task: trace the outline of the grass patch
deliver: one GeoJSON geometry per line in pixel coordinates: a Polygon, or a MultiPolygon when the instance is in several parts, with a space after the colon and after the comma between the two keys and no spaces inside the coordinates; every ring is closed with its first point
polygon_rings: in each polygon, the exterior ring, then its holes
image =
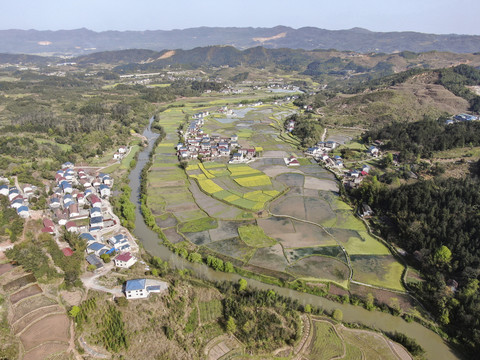
{"type": "Polygon", "coordinates": [[[247,226],[242,226],[238,228],[238,232],[241,240],[245,242],[249,246],[258,248],[269,247],[275,245],[277,241],[267,236],[262,228],[256,225],[245,225],[247,226]]]}
{"type": "Polygon", "coordinates": [[[390,255],[388,248],[371,236],[365,231],[359,231],[358,233],[362,238],[352,237],[348,239],[347,243],[344,245],[347,251],[351,255],[390,255]]]}
{"type": "Polygon", "coordinates": [[[312,165],[312,161],[311,163],[310,159],[304,158],[299,158],[297,159],[301,166],[302,165],[312,165]]]}
{"type": "Polygon", "coordinates": [[[198,305],[200,313],[200,321],[202,324],[210,322],[216,320],[222,316],[223,308],[222,304],[220,300],[212,300],[208,302],[200,302],[198,305]]]}
{"type": "Polygon", "coordinates": [[[199,232],[203,231],[217,228],[218,226],[217,220],[213,218],[207,217],[203,217],[203,218],[192,220],[184,223],[180,225],[179,230],[179,231],[183,233],[192,232],[199,232]]]}

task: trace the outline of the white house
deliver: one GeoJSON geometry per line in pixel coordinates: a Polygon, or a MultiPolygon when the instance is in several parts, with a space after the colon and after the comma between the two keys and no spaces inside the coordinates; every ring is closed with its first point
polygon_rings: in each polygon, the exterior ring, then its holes
{"type": "Polygon", "coordinates": [[[110,189],[107,185],[103,184],[101,184],[100,187],[100,193],[101,197],[106,198],[104,197],[109,197],[111,193],[110,189]]]}
{"type": "Polygon", "coordinates": [[[108,239],[107,241],[114,249],[115,247],[115,251],[124,251],[129,249],[130,245],[127,238],[122,234],[118,234],[108,239]]]}
{"type": "Polygon", "coordinates": [[[379,155],[379,150],[378,148],[374,146],[370,146],[369,151],[370,155],[375,157],[379,155]]]}
{"type": "Polygon", "coordinates": [[[76,223],[72,221],[67,221],[65,225],[67,231],[72,232],[76,232],[78,231],[78,227],[76,223]]]}
{"type": "Polygon", "coordinates": [[[144,298],[148,297],[150,293],[159,293],[167,289],[168,285],[166,282],[148,279],[136,279],[132,280],[128,280],[125,285],[125,294],[127,299],[133,299],[144,298]]]}
{"type": "Polygon", "coordinates": [[[116,267],[125,268],[129,268],[136,263],[136,258],[128,252],[126,253],[121,254],[117,255],[114,259],[114,262],[116,267]]]}
{"type": "Polygon", "coordinates": [[[24,218],[28,218],[30,216],[28,207],[26,206],[21,206],[17,209],[17,213],[20,217],[24,218]]]}
{"type": "Polygon", "coordinates": [[[7,185],[0,185],[0,194],[6,196],[10,195],[9,194],[9,189],[7,185]]]}

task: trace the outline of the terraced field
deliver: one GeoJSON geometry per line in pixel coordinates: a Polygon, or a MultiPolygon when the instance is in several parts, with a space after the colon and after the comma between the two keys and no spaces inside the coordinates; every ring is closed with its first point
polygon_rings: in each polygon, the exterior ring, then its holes
{"type": "Polygon", "coordinates": [[[390,340],[383,335],[372,331],[349,329],[340,324],[335,324],[326,319],[313,319],[312,336],[310,342],[304,345],[303,358],[315,360],[346,359],[345,360],[379,359],[392,360],[407,360],[411,358],[404,348],[390,340]]]}

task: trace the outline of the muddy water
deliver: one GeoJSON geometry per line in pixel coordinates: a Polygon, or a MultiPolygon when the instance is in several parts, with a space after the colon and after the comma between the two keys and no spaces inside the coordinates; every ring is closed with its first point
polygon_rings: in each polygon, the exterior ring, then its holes
{"type": "MultiPolygon", "coordinates": [[[[454,353],[441,338],[439,335],[415,322],[408,323],[402,319],[385,313],[368,311],[360,307],[347,304],[341,304],[316,296],[272,285],[268,285],[252,279],[247,279],[249,286],[261,289],[273,289],[279,294],[296,299],[302,303],[321,307],[327,311],[338,309],[342,310],[344,321],[360,323],[379,330],[387,332],[397,331],[415,339],[426,351],[426,358],[438,360],[459,359],[459,355],[454,353]]],[[[235,274],[217,272],[202,264],[192,264],[174,254],[167,248],[159,243],[158,235],[145,225],[140,209],[140,177],[141,171],[148,161],[149,154],[158,135],[152,132],[149,126],[142,134],[147,137],[149,144],[139,155],[136,167],[131,172],[129,178],[132,190],[131,199],[136,205],[135,235],[142,243],[147,252],[170,262],[171,266],[180,269],[187,268],[194,271],[196,276],[212,281],[232,281],[237,282],[241,277],[235,274]]],[[[150,124],[154,121],[152,117],[150,124]]]]}

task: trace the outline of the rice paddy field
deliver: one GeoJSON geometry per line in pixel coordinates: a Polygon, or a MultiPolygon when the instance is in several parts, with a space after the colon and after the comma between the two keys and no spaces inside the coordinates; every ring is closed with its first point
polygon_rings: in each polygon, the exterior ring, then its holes
{"type": "MultiPolygon", "coordinates": [[[[278,105],[269,104],[239,108],[232,105],[232,99],[208,101],[205,97],[201,103],[189,103],[163,111],[157,118],[168,134],[155,151],[154,162],[148,175],[148,205],[155,216],[157,224],[173,244],[191,243],[189,247],[216,253],[250,269],[283,278],[301,279],[311,283],[329,283],[348,291],[353,279],[357,288],[365,284],[403,292],[401,278],[404,267],[391,255],[389,249],[370,235],[362,221],[356,217],[351,207],[340,199],[334,175],[314,162],[303,158],[295,138],[282,131],[284,118],[293,113],[294,107],[289,103],[278,105]],[[240,164],[228,164],[226,158],[205,162],[191,160],[185,168],[179,166],[175,146],[181,140],[176,130],[197,111],[209,111],[212,115],[206,118],[203,128],[204,133],[227,137],[238,134],[240,147],[260,149],[261,153],[252,162],[240,164]],[[231,106],[238,116],[232,117],[216,113],[219,106],[231,106]],[[290,169],[283,159],[293,155],[299,157],[301,165],[290,169]],[[191,227],[192,221],[203,225],[206,219],[215,219],[209,226],[191,227]]],[[[354,359],[357,353],[352,344],[346,350],[354,359]]]]}

